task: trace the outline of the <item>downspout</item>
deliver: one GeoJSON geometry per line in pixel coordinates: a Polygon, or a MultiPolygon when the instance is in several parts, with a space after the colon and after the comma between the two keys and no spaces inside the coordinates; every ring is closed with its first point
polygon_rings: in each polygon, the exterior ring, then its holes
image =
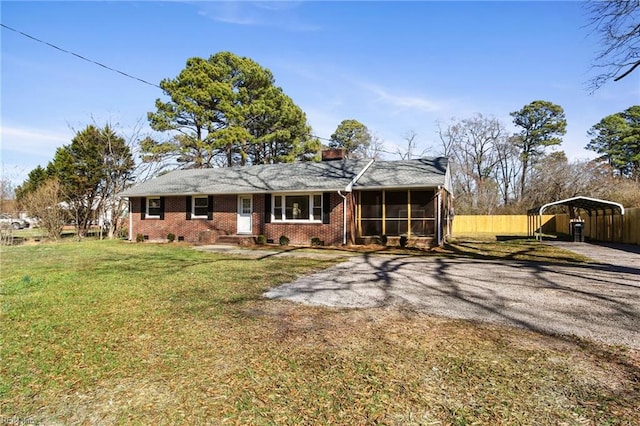
{"type": "Polygon", "coordinates": [[[133,220],[132,203],[130,198],[128,198],[128,208],[129,222],[128,237],[129,241],[132,241],[133,224],[133,220]]]}
{"type": "Polygon", "coordinates": [[[441,225],[442,227],[441,206],[441,186],[438,186],[438,191],[437,212],[437,220],[436,224],[437,228],[437,243],[439,247],[441,243],[442,234],[441,225]]]}
{"type": "Polygon", "coordinates": [[[339,196],[343,198],[343,235],[342,244],[346,246],[347,232],[347,198],[339,189],[337,192],[339,196]]]}

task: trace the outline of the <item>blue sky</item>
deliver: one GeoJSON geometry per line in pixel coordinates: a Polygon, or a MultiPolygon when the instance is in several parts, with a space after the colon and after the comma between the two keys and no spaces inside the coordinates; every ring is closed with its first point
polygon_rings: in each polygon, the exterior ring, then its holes
{"type": "MultiPolygon", "coordinates": [[[[393,152],[405,143],[403,137],[410,131],[416,132],[419,149],[438,148],[437,121],[446,124],[451,118],[462,119],[477,113],[497,117],[514,131],[509,113],[536,99],[547,100],[563,106],[569,124],[562,148],[573,159],[594,158],[594,153],[583,149],[588,141],[586,131],[603,117],[640,103],[640,71],[616,83],[612,82],[590,95],[585,83],[596,73],[589,67],[599,47],[597,37],[589,34],[585,12],[580,2],[343,2],[333,1],[311,2],[25,2],[1,1],[1,23],[152,83],[177,76],[190,56],[206,57],[223,50],[253,59],[273,72],[277,84],[304,110],[315,135],[328,138],[343,119],[355,119],[365,124],[393,152]]],[[[164,98],[161,90],[81,60],[2,28],[1,34],[1,109],[2,163],[4,175],[19,184],[34,167],[48,164],[58,147],[70,143],[74,132],[92,123],[112,123],[124,136],[130,136],[138,124],[147,132],[146,113],[153,110],[156,97],[164,98]]]]}

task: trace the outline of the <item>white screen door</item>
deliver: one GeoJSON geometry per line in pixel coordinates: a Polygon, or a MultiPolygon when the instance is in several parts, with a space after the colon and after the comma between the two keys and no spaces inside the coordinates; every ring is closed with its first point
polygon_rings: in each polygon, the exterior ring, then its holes
{"type": "Polygon", "coordinates": [[[252,234],[252,196],[240,195],[238,199],[237,232],[239,234],[252,234]]]}

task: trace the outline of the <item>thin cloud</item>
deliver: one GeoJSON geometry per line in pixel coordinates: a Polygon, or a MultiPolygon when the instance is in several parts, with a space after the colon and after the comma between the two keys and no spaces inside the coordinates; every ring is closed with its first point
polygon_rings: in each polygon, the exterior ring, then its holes
{"type": "Polygon", "coordinates": [[[427,98],[414,96],[407,96],[390,93],[390,92],[378,86],[372,85],[364,85],[363,87],[373,93],[377,96],[377,101],[383,102],[401,109],[412,109],[427,112],[433,112],[441,110],[444,107],[440,104],[427,98]]]}
{"type": "Polygon", "coordinates": [[[199,9],[198,14],[209,18],[215,21],[234,25],[249,26],[260,26],[265,27],[278,28],[289,31],[302,32],[320,30],[319,26],[303,22],[296,10],[301,6],[303,2],[248,2],[240,1],[238,2],[217,2],[195,3],[199,9]]]}
{"type": "Polygon", "coordinates": [[[3,158],[8,153],[12,153],[27,154],[31,156],[50,158],[58,147],[69,143],[73,137],[71,130],[68,135],[37,129],[1,126],[0,133],[2,136],[2,144],[3,158]]]}

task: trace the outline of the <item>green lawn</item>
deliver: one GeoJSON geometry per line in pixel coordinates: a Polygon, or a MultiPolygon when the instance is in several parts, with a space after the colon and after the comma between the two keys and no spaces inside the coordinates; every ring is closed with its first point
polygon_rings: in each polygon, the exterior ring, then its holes
{"type": "Polygon", "coordinates": [[[178,244],[135,244],[113,241],[83,241],[1,248],[0,420],[14,417],[52,424],[294,424],[394,424],[411,425],[444,424],[640,424],[640,361],[637,351],[502,327],[426,316],[415,312],[383,309],[341,310],[307,307],[260,298],[265,289],[327,266],[336,261],[273,257],[259,261],[206,253],[178,244]]]}

